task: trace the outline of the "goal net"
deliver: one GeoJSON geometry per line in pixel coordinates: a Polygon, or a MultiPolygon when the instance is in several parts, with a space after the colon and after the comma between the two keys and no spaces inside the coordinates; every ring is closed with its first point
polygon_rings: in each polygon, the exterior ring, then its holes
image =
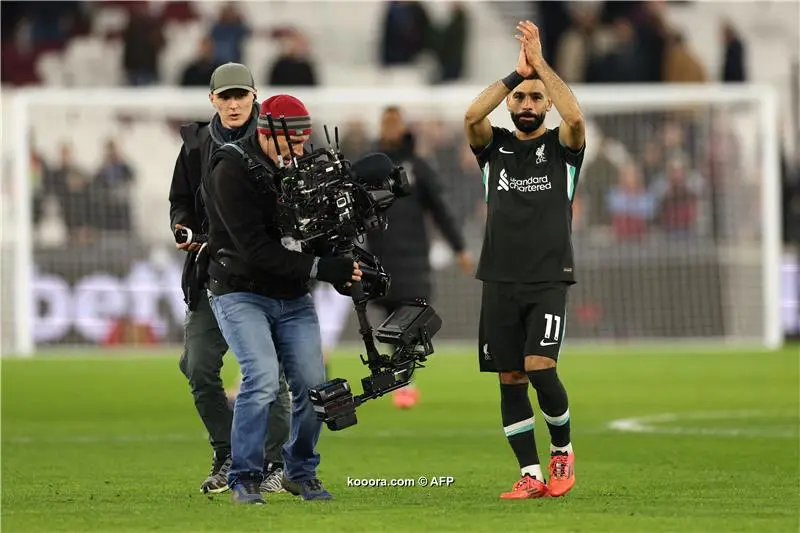
{"type": "MultiPolygon", "coordinates": [[[[567,342],[711,341],[717,343],[751,342],[774,347],[782,342],[778,286],[780,255],[776,106],[773,94],[761,87],[574,87],[588,121],[588,148],[574,203],[574,240],[577,282],[570,294],[567,325],[567,342]]],[[[179,143],[178,126],[186,120],[207,120],[212,110],[204,90],[35,90],[4,97],[5,150],[2,197],[2,338],[4,350],[24,353],[63,345],[140,346],[182,342],[185,309],[179,287],[183,253],[175,250],[169,226],[168,192],[179,143]]],[[[323,124],[338,126],[342,148],[350,160],[373,149],[383,107],[400,106],[414,133],[416,150],[433,164],[474,256],[479,256],[483,234],[483,187],[478,166],[465,144],[462,129],[463,112],[482,87],[294,90],[308,105],[315,123],[314,146],[324,145],[323,124]]],[[[448,248],[431,223],[435,292],[433,303],[445,322],[437,339],[475,342],[481,283],[459,271],[448,248]]],[[[491,116],[495,124],[512,127],[503,106],[491,116]]],[[[353,316],[341,340],[358,340],[353,316]]],[[[546,121],[551,128],[559,123],[555,108],[546,121]]]]}

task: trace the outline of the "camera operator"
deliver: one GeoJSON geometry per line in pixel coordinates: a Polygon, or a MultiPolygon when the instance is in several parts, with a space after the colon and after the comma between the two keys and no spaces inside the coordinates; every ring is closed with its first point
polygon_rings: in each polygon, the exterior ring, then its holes
{"type": "MultiPolygon", "coordinates": [[[[179,367],[189,382],[197,411],[207,430],[214,453],[211,471],[200,486],[203,493],[219,493],[228,490],[227,474],[230,463],[232,412],[227,401],[220,373],[228,346],[220,331],[205,294],[205,287],[197,275],[198,254],[202,244],[196,238],[205,231],[205,213],[199,189],[202,177],[206,175],[212,151],[221,145],[256,133],[258,106],[253,78],[247,67],[233,62],[218,67],[211,76],[209,98],[216,111],[210,122],[194,122],[180,128],[183,145],[176,161],[169,197],[171,225],[176,232],[180,231],[184,241],[176,247],[187,252],[182,279],[182,286],[188,309],[185,327],[185,344],[179,367]]],[[[265,462],[269,475],[261,487],[265,491],[281,491],[281,449],[289,436],[289,394],[286,382],[282,378],[279,397],[270,414],[270,440],[266,443],[265,462]]]]}
{"type": "MultiPolygon", "coordinates": [[[[429,234],[426,225],[426,215],[431,215],[437,226],[454,251],[460,267],[465,274],[473,275],[473,261],[465,246],[464,239],[451,209],[444,199],[442,186],[432,167],[421,157],[415,153],[415,138],[408,128],[399,107],[389,106],[382,114],[378,149],[406,170],[412,189],[412,195],[397,200],[388,212],[389,224],[385,231],[373,231],[368,234],[368,244],[370,252],[381,258],[385,269],[393,276],[387,297],[375,301],[389,316],[402,302],[422,298],[430,300],[433,292],[429,234]]],[[[419,394],[412,384],[393,393],[394,405],[403,408],[412,407],[418,399],[419,394]]]]}
{"type": "Polygon", "coordinates": [[[309,288],[312,279],[339,285],[361,280],[361,270],[352,259],[340,257],[321,257],[281,238],[281,229],[276,225],[277,193],[276,175],[279,167],[293,164],[290,148],[277,117],[285,117],[293,154],[302,154],[311,132],[311,119],[304,104],[290,95],[277,95],[262,103],[258,124],[258,135],[218,149],[212,159],[210,174],[204,179],[202,191],[209,217],[209,300],[224,337],[233,350],[242,370],[243,380],[235,405],[232,435],[232,463],[228,475],[234,502],[264,504],[259,488],[264,435],[268,433],[269,408],[276,399],[279,386],[279,360],[283,367],[292,392],[291,438],[284,448],[283,488],[306,499],[328,499],[333,498],[317,477],[316,469],[320,461],[316,448],[323,424],[317,418],[308,396],[309,389],[323,382],[325,377],[318,320],[309,288]],[[276,118],[275,131],[270,130],[267,113],[276,118]]]}

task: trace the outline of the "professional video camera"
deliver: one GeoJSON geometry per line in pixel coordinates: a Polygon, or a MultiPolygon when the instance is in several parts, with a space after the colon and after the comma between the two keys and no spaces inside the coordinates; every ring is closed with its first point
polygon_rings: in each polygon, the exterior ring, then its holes
{"type": "MultiPolygon", "coordinates": [[[[361,335],[366,349],[366,356],[361,355],[362,362],[370,368],[370,375],[362,379],[363,395],[354,395],[347,381],[339,377],[310,389],[309,395],[318,418],[332,430],[340,430],[357,423],[356,408],[368,400],[377,398],[408,384],[414,372],[433,352],[432,337],[441,329],[442,321],[433,308],[421,299],[406,304],[397,309],[374,332],[366,313],[367,301],[387,295],[391,277],[382,267],[380,259],[354,244],[370,230],[387,228],[386,212],[396,199],[410,194],[410,186],[403,167],[395,166],[385,154],[370,154],[351,164],[339,150],[338,127],[335,131],[335,148],[331,143],[328,127],[324,127],[328,148],[311,149],[310,153],[300,156],[294,153],[285,118],[281,116],[280,121],[290,152],[292,165],[280,165],[277,182],[278,192],[278,220],[285,237],[313,246],[325,246],[337,255],[351,257],[358,262],[363,273],[362,280],[348,288],[337,287],[338,291],[353,298],[361,335]],[[392,347],[393,354],[380,354],[376,346],[376,340],[392,347]]],[[[271,131],[277,131],[269,114],[267,119],[271,131]]],[[[277,137],[273,136],[277,153],[281,153],[277,137]]]]}

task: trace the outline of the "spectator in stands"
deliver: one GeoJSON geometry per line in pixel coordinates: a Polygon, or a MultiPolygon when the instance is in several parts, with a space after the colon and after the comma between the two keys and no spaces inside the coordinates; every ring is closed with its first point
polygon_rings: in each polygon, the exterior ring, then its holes
{"type": "Polygon", "coordinates": [[[273,86],[316,86],[318,82],[313,64],[311,60],[308,40],[302,33],[294,29],[283,34],[281,38],[281,53],[270,69],[268,85],[273,86]]]}
{"type": "Polygon", "coordinates": [[[426,10],[422,3],[417,1],[390,1],[387,5],[386,13],[384,17],[381,47],[381,64],[385,67],[400,65],[408,65],[416,61],[420,54],[430,48],[432,26],[426,10]]]}
{"type": "Polygon", "coordinates": [[[721,75],[722,81],[727,83],[747,81],[746,68],[745,51],[743,42],[740,36],[730,21],[725,21],[722,27],[722,32],[724,51],[724,58],[721,75]]]}
{"type": "Polygon", "coordinates": [[[538,20],[538,24],[541,30],[542,51],[545,61],[552,65],[556,64],[555,60],[558,49],[565,34],[573,25],[573,21],[571,11],[571,4],[576,3],[563,0],[553,0],[545,3],[537,2],[532,2],[531,10],[536,12],[535,19],[530,16],[521,17],[524,19],[538,20]]]}
{"type": "Polygon", "coordinates": [[[214,46],[214,55],[215,63],[219,65],[230,62],[238,63],[242,63],[242,45],[246,38],[250,36],[251,32],[250,28],[246,25],[238,9],[234,3],[229,3],[221,9],[218,21],[214,25],[211,31],[211,36],[214,46]]]}
{"type": "Polygon", "coordinates": [[[611,43],[610,47],[604,54],[591,56],[587,68],[586,79],[587,83],[632,83],[645,81],[646,75],[646,57],[642,52],[635,28],[629,19],[623,18],[618,18],[612,24],[610,37],[611,43]]]}
{"type": "Polygon", "coordinates": [[[665,175],[654,185],[653,192],[657,202],[656,218],[660,228],[670,234],[684,236],[692,234],[697,222],[699,194],[702,186],[701,178],[695,173],[688,171],[686,157],[675,153],[668,162],[665,175]]]}
{"type": "Polygon", "coordinates": [[[206,36],[199,43],[197,58],[187,66],[182,75],[181,81],[181,85],[185,87],[195,87],[200,86],[204,87],[208,86],[208,81],[211,77],[215,68],[218,66],[215,62],[214,57],[214,43],[210,36],[206,36]]]}
{"type": "Polygon", "coordinates": [[[445,83],[460,80],[463,74],[467,41],[469,37],[469,24],[468,13],[462,2],[455,2],[451,4],[450,20],[441,28],[435,30],[435,52],[439,67],[438,82],[445,83]]]}
{"type": "MultiPolygon", "coordinates": [[[[553,64],[560,77],[567,83],[583,83],[585,80],[587,65],[590,56],[590,52],[596,48],[595,42],[598,36],[598,28],[597,19],[602,6],[596,2],[571,2],[566,6],[570,19],[570,25],[558,35],[557,45],[553,51],[553,64]]],[[[549,12],[551,3],[547,2],[547,9],[542,9],[542,14],[549,12]]],[[[555,37],[545,35],[545,40],[555,37]]]]}
{"type": "Polygon", "coordinates": [[[683,35],[678,32],[674,32],[669,36],[663,67],[664,67],[663,80],[667,83],[705,83],[708,79],[705,70],[697,57],[687,44],[683,35]]]}
{"type": "Polygon", "coordinates": [[[651,194],[645,189],[640,172],[635,163],[629,162],[620,168],[619,177],[619,183],[611,188],[607,195],[606,200],[614,234],[619,240],[634,240],[644,236],[655,213],[655,202],[651,194]]]}
{"type": "Polygon", "coordinates": [[[656,180],[659,175],[663,172],[664,166],[664,156],[662,148],[659,142],[654,139],[649,139],[644,142],[641,152],[642,175],[645,187],[650,187],[656,180]]]}
{"type": "Polygon", "coordinates": [[[92,180],[91,176],[76,166],[73,160],[72,147],[65,142],[61,147],[61,157],[59,165],[53,172],[54,191],[57,197],[68,233],[71,244],[86,244],[91,243],[95,235],[97,207],[92,188],[92,180]]]}
{"type": "Polygon", "coordinates": [[[30,185],[33,197],[32,202],[32,213],[34,226],[38,226],[44,213],[44,203],[49,191],[47,189],[52,185],[52,178],[50,178],[50,169],[39,153],[33,149],[33,145],[31,142],[29,153],[30,185]]]}
{"type": "Polygon", "coordinates": [[[637,45],[643,70],[643,77],[637,82],[650,83],[663,82],[663,61],[669,28],[665,13],[668,3],[664,0],[647,0],[645,1],[621,2],[604,2],[603,13],[600,18],[605,22],[622,18],[629,20],[635,29],[637,45]]]}
{"type": "MultiPolygon", "coordinates": [[[[86,24],[83,7],[84,2],[74,1],[42,1],[38,2],[18,1],[3,1],[0,10],[0,19],[2,23],[2,33],[4,42],[7,35],[11,35],[16,31],[26,33],[23,39],[29,42],[34,47],[48,43],[59,43],[69,38],[75,31],[83,28],[86,24]]],[[[18,38],[23,36],[17,34],[18,38]]]]}
{"type": "Polygon", "coordinates": [[[95,178],[98,191],[105,200],[106,207],[101,211],[103,218],[102,225],[103,229],[130,231],[132,227],[131,192],[134,175],[132,168],[121,156],[114,140],[110,138],[106,144],[105,156],[95,178]]]}
{"type": "Polygon", "coordinates": [[[586,166],[585,175],[592,177],[583,182],[580,192],[585,201],[584,212],[586,223],[593,227],[608,227],[611,223],[606,199],[610,189],[617,183],[619,174],[618,163],[614,157],[619,150],[614,149],[616,141],[604,134],[600,139],[597,156],[586,166]]]}
{"type": "Polygon", "coordinates": [[[147,3],[136,4],[132,7],[128,24],[123,33],[123,67],[127,77],[128,84],[134,86],[155,84],[159,81],[158,60],[165,43],[160,21],[147,13],[147,3]]]}

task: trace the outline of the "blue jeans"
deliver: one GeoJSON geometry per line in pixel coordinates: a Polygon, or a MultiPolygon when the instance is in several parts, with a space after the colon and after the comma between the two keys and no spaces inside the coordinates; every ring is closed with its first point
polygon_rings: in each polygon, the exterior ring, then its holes
{"type": "Polygon", "coordinates": [[[209,295],[210,303],[224,337],[237,359],[243,376],[240,391],[235,403],[231,437],[232,464],[228,476],[228,482],[232,487],[239,478],[261,480],[263,475],[264,445],[267,434],[267,422],[270,405],[276,400],[279,388],[279,361],[283,366],[292,396],[291,434],[283,449],[285,476],[293,482],[316,478],[316,469],[320,460],[316,448],[323,424],[318,420],[308,397],[309,389],[325,381],[319,324],[312,297],[308,295],[292,300],[278,300],[247,292],[238,292],[217,296],[209,295]]]}

